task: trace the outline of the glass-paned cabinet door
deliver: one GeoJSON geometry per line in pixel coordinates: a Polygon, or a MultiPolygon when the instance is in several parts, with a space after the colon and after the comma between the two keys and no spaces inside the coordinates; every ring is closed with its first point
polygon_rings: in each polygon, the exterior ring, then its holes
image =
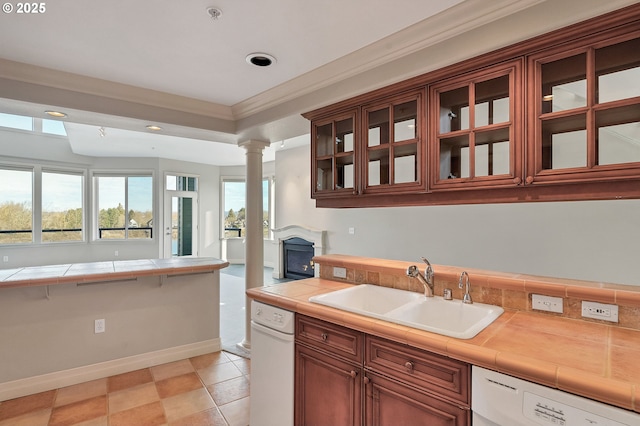
{"type": "Polygon", "coordinates": [[[521,62],[516,61],[512,63],[468,75],[457,77],[432,86],[430,90],[432,143],[431,152],[431,188],[436,189],[444,189],[470,187],[485,187],[520,184],[521,167],[519,155],[523,140],[515,140],[520,128],[520,101],[521,62]]]}
{"type": "Polygon", "coordinates": [[[352,194],[356,187],[355,137],[356,113],[352,112],[327,120],[315,122],[312,127],[312,160],[313,164],[312,195],[315,197],[343,192],[347,194],[352,194]]]}
{"type": "Polygon", "coordinates": [[[532,141],[527,172],[527,183],[590,179],[618,175],[621,170],[625,170],[623,176],[640,174],[640,83],[640,37],[604,38],[566,54],[560,49],[533,56],[528,63],[535,76],[535,83],[530,98],[535,100],[529,137],[532,141]]]}
{"type": "Polygon", "coordinates": [[[370,193],[392,191],[400,191],[404,188],[414,191],[425,183],[422,177],[423,152],[420,126],[423,120],[422,91],[415,91],[408,94],[398,96],[363,107],[363,149],[365,166],[364,171],[364,191],[370,193]]]}

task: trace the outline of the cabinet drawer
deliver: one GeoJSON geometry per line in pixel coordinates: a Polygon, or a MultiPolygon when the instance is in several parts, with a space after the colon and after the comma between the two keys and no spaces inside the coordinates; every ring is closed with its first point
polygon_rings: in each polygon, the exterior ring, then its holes
{"type": "Polygon", "coordinates": [[[330,353],[361,364],[363,357],[363,333],[358,332],[344,327],[323,321],[301,315],[296,315],[296,341],[307,345],[330,353]]]}
{"type": "Polygon", "coordinates": [[[367,336],[365,344],[365,367],[370,370],[385,374],[403,382],[425,390],[437,395],[456,401],[468,406],[470,402],[470,368],[469,364],[393,342],[372,336],[367,336]]]}

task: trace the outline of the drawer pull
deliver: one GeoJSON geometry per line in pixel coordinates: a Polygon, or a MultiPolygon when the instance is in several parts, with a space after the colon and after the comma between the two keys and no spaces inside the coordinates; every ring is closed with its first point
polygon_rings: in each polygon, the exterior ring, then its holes
{"type": "Polygon", "coordinates": [[[349,373],[349,374],[351,378],[354,378],[354,380],[357,376],[357,372],[353,370],[349,373]]]}
{"type": "Polygon", "coordinates": [[[404,365],[408,372],[409,370],[409,372],[413,371],[414,367],[414,364],[412,362],[408,361],[404,364],[404,365]]]}
{"type": "Polygon", "coordinates": [[[322,333],[321,336],[322,341],[326,341],[328,338],[328,334],[326,333],[322,333]]]}

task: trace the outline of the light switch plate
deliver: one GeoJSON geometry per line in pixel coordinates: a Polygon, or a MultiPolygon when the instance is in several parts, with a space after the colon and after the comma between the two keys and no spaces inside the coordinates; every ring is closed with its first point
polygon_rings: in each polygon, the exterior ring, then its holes
{"type": "Polygon", "coordinates": [[[559,313],[563,313],[563,299],[560,297],[556,297],[533,294],[532,297],[532,308],[536,310],[559,313]]]}

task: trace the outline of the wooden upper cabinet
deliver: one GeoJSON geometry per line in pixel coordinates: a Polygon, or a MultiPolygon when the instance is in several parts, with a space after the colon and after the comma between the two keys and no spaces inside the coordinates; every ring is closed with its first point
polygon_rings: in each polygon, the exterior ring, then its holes
{"type": "Polygon", "coordinates": [[[424,117],[422,89],[411,93],[382,100],[363,106],[362,111],[362,145],[361,150],[364,156],[363,167],[363,193],[402,192],[415,192],[425,188],[424,169],[424,117]]]}
{"type": "Polygon", "coordinates": [[[611,199],[640,197],[640,4],[636,4],[445,68],[304,114],[312,123],[312,195],[318,207],[350,207],[611,199]]]}
{"type": "Polygon", "coordinates": [[[429,89],[430,101],[430,190],[482,188],[519,185],[522,181],[522,153],[523,149],[522,124],[522,60],[511,62],[433,84],[429,89]]]}
{"type": "Polygon", "coordinates": [[[582,45],[550,49],[529,57],[529,70],[534,79],[529,95],[531,110],[529,121],[529,157],[526,180],[528,184],[618,180],[640,176],[640,31],[629,34],[617,34],[615,30],[583,41],[582,45]]]}
{"type": "Polygon", "coordinates": [[[344,196],[352,196],[358,194],[358,178],[359,168],[356,155],[358,116],[356,109],[312,122],[312,198],[344,196]]]}

